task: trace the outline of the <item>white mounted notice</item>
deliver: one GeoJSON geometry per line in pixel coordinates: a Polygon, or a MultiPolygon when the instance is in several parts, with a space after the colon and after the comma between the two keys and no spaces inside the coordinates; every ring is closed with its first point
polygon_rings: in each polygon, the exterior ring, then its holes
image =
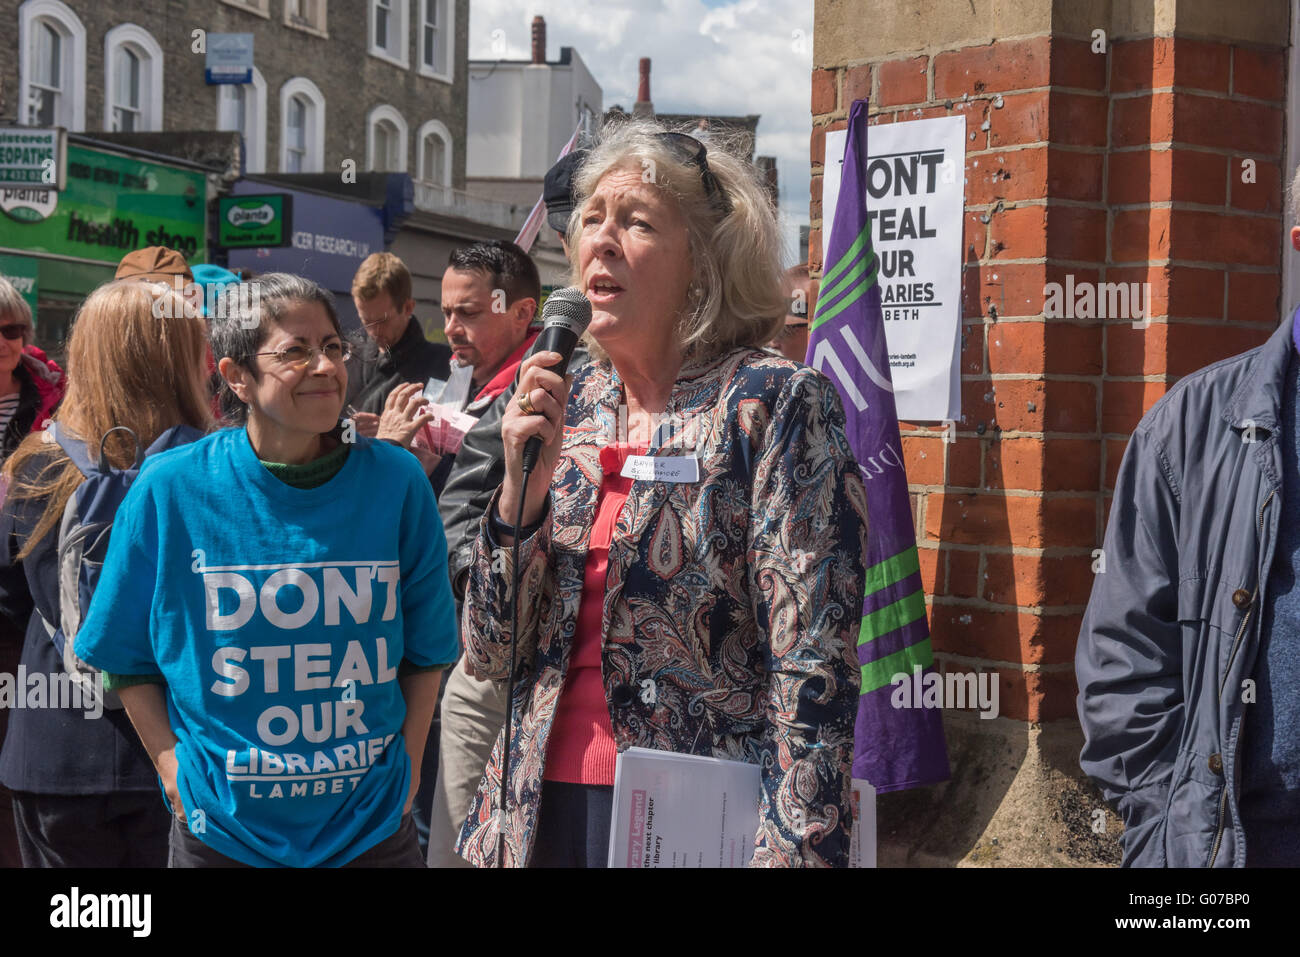
{"type": "MultiPolygon", "coordinates": [[[[960,382],[961,252],[964,196],[965,116],[956,116],[872,126],[868,134],[868,167],[863,177],[867,188],[866,205],[873,246],[879,259],[878,277],[898,418],[907,421],[960,420],[960,382]]],[[[823,193],[823,249],[827,247],[841,180],[846,130],[826,133],[823,193]]]]}

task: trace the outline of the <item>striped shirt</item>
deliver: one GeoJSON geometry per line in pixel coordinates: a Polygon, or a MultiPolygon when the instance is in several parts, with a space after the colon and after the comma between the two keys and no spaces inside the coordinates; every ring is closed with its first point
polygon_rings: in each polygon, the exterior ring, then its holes
{"type": "Polygon", "coordinates": [[[0,435],[9,427],[8,426],[18,408],[20,400],[20,393],[16,393],[0,397],[0,435]]]}

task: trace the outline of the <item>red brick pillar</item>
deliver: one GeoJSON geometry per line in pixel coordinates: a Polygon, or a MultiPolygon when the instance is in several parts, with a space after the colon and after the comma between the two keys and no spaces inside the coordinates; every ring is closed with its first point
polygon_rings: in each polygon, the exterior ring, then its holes
{"type": "MultiPolygon", "coordinates": [[[[1279,318],[1285,32],[1273,47],[1170,36],[1104,40],[1076,31],[974,44],[955,43],[814,70],[810,265],[820,269],[823,241],[821,194],[825,131],[843,128],[851,100],[870,93],[872,125],[964,113],[967,131],[961,378],[963,416],[950,443],[938,425],[902,424],[936,660],[941,668],[998,672],[1002,716],[1027,723],[1076,722],[1073,655],[1120,456],[1141,415],[1183,374],[1261,343],[1276,327],[1279,318]],[[1044,315],[1051,282],[1106,293],[1106,283],[1149,283],[1148,324],[1136,329],[1129,318],[1092,315],[1044,315]]],[[[951,735],[954,769],[964,765],[963,735],[951,735]]]]}

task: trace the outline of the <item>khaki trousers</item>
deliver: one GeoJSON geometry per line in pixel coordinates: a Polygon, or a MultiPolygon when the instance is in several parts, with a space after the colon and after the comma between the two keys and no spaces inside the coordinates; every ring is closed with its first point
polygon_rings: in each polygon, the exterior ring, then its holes
{"type": "Polygon", "coordinates": [[[442,702],[439,762],[431,815],[428,854],[428,867],[470,867],[454,849],[493,747],[504,725],[506,713],[506,687],[504,682],[482,681],[467,675],[463,656],[449,673],[442,702]]]}

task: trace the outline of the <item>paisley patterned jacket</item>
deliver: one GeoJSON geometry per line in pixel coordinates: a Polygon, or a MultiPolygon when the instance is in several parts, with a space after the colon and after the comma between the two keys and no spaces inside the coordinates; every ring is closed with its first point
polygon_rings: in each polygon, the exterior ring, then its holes
{"type": "MultiPolygon", "coordinates": [[[[867,517],[864,484],[844,433],[844,412],[833,383],[812,369],[760,351],[742,348],[682,367],[649,455],[698,455],[698,482],[635,481],[612,534],[603,607],[602,673],[616,744],[744,760],[762,767],[752,866],[820,866],[848,864],[850,767],[860,676],[855,653],[865,579],[867,517]]],[[[576,374],[566,413],[565,433],[542,528],[520,543],[519,653],[510,762],[511,791],[506,832],[506,865],[526,864],[533,844],[549,733],[575,637],[589,536],[602,477],[599,450],[615,438],[623,392],[620,378],[608,363],[591,363],[576,374]]],[[[494,496],[475,543],[461,628],[467,656],[478,676],[501,680],[509,673],[513,549],[497,547],[486,518],[497,508],[494,496]]],[[[503,736],[498,739],[459,840],[458,852],[478,866],[495,866],[503,736]]]]}

